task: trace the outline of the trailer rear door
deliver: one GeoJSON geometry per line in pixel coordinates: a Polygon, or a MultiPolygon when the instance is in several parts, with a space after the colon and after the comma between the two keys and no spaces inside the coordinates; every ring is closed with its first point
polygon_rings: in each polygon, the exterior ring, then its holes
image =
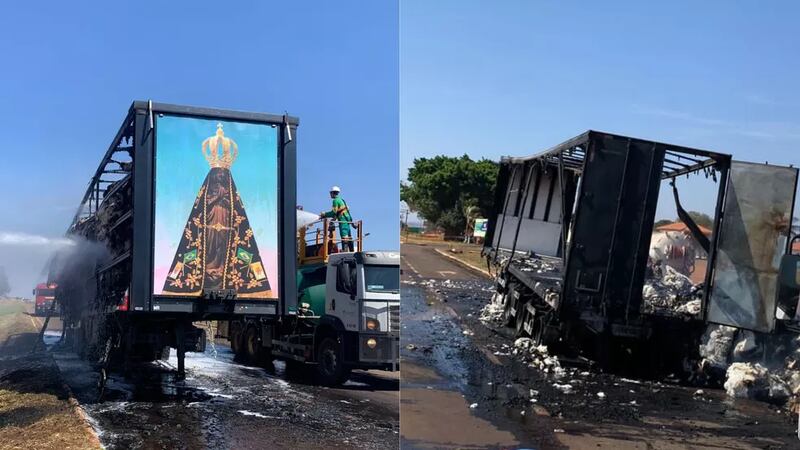
{"type": "Polygon", "coordinates": [[[714,264],[711,288],[708,299],[707,321],[762,332],[771,332],[775,324],[778,273],[781,257],[787,250],[798,172],[796,168],[732,161],[727,184],[714,264]]]}

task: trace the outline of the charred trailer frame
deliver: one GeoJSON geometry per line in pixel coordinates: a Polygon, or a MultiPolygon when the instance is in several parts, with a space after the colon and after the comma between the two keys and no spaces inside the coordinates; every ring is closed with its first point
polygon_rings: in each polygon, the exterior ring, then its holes
{"type": "Polygon", "coordinates": [[[179,373],[183,374],[183,352],[188,351],[204,351],[205,330],[191,325],[197,321],[231,319],[245,315],[275,318],[297,315],[297,298],[295,284],[296,230],[296,130],[299,119],[286,115],[275,115],[134,101],[92,178],[66,234],[77,241],[77,245],[54,258],[50,268],[50,279],[59,283],[59,294],[63,300],[61,310],[67,337],[86,356],[106,364],[115,353],[124,359],[158,359],[170,346],[178,350],[179,373]],[[156,159],[157,148],[156,133],[160,118],[165,116],[184,117],[267,125],[277,130],[277,210],[278,280],[270,280],[279,286],[279,299],[239,298],[234,290],[205,290],[199,295],[162,295],[154,293],[154,262],[156,159]]]}
{"type": "MultiPolygon", "coordinates": [[[[708,317],[709,297],[714,285],[721,227],[732,165],[739,164],[726,154],[593,131],[589,131],[530,158],[502,158],[495,194],[495,210],[491,213],[483,251],[491,267],[497,268],[495,300],[504,304],[507,325],[516,325],[518,333],[527,333],[540,343],[553,343],[565,340],[584,348],[594,342],[600,351],[608,343],[598,337],[645,341],[673,336],[677,333],[701,334],[705,321],[719,321],[708,317]],[[691,320],[642,314],[642,293],[661,180],[702,172],[719,179],[712,234],[708,250],[708,267],[699,319],[691,320]],[[526,267],[525,261],[537,261],[526,267]]],[[[796,184],[797,169],[784,168],[796,184]]]]}

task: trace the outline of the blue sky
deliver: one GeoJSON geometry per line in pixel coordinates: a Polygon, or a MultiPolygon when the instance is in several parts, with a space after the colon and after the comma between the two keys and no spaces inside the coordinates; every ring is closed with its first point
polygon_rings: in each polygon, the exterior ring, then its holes
{"type": "MultiPolygon", "coordinates": [[[[497,159],[501,156],[534,154],[590,129],[594,129],[728,153],[741,160],[800,165],[800,39],[795,28],[800,6],[797,2],[650,2],[438,1],[404,0],[401,4],[401,175],[404,179],[414,157],[447,154],[497,159]]],[[[680,181],[685,209],[708,210],[712,202],[707,183],[680,181]]],[[[674,206],[668,196],[657,211],[660,217],[675,217],[674,206]]]]}
{"type": "MultiPolygon", "coordinates": [[[[398,9],[396,1],[286,2],[173,2],[140,1],[127,4],[103,2],[94,4],[54,2],[45,7],[34,3],[16,2],[6,6],[0,19],[0,45],[5,63],[0,92],[4,152],[0,172],[0,232],[23,232],[49,237],[61,236],[67,227],[90,178],[134,99],[275,113],[287,112],[301,118],[298,134],[298,200],[307,210],[320,211],[330,207],[329,186],[338,184],[355,217],[366,221],[369,248],[398,249],[397,182],[398,164],[398,9]]],[[[29,293],[48,250],[39,246],[0,246],[0,262],[9,274],[16,295],[29,293]]]]}

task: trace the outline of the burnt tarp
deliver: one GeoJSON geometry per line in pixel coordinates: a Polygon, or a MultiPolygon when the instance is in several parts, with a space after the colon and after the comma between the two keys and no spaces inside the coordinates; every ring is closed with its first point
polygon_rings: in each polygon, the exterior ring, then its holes
{"type": "Polygon", "coordinates": [[[764,332],[773,331],[775,319],[777,282],[780,260],[787,248],[798,172],[796,168],[774,166],[733,161],[727,186],[716,259],[713,270],[712,286],[709,298],[707,319],[711,322],[764,332]]]}
{"type": "Polygon", "coordinates": [[[665,150],[663,146],[655,143],[610,135],[593,133],[587,151],[574,223],[565,274],[564,307],[576,313],[596,308],[609,316],[619,318],[632,314],[637,315],[640,307],[649,241],[652,229],[665,150]]]}

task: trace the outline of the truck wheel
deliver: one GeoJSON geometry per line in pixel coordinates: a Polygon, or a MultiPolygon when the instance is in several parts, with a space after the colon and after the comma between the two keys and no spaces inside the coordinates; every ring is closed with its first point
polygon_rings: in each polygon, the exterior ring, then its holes
{"type": "Polygon", "coordinates": [[[261,342],[257,328],[253,326],[247,328],[242,341],[243,350],[247,360],[251,364],[258,364],[259,362],[261,351],[261,342]]]}
{"type": "Polygon", "coordinates": [[[169,346],[164,346],[159,353],[157,359],[158,359],[162,361],[168,361],[170,357],[171,349],[169,346]]]}
{"type": "Polygon", "coordinates": [[[341,353],[339,344],[335,338],[328,337],[323,339],[319,346],[317,356],[317,373],[320,384],[327,386],[336,386],[345,383],[350,375],[350,369],[344,367],[344,362],[341,353]]]}
{"type": "Polygon", "coordinates": [[[241,358],[245,355],[242,355],[242,338],[241,327],[237,325],[238,326],[231,326],[230,333],[230,337],[229,337],[231,349],[234,354],[236,358],[241,358]]]}

